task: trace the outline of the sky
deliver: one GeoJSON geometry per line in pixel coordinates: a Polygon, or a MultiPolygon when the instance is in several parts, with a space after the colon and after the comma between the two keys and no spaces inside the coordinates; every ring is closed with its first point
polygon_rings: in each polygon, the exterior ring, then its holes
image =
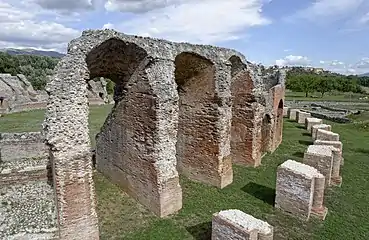
{"type": "Polygon", "coordinates": [[[57,51],[65,53],[68,42],[80,36],[84,29],[99,29],[110,28],[129,34],[162,38],[169,40],[221,46],[235,49],[244,54],[249,61],[266,65],[323,67],[328,70],[346,74],[359,74],[369,72],[369,0],[0,0],[0,48],[32,48],[57,51]]]}

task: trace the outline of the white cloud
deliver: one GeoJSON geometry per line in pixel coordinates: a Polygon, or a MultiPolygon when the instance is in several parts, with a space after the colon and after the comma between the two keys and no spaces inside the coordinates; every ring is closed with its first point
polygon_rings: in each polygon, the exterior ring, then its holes
{"type": "Polygon", "coordinates": [[[64,26],[63,24],[47,20],[42,20],[39,18],[39,14],[45,14],[44,12],[36,11],[28,2],[24,2],[25,5],[11,4],[10,1],[6,2],[0,2],[0,46],[7,47],[34,47],[42,49],[53,49],[61,51],[65,51],[67,42],[79,35],[80,31],[64,26]]]}
{"type": "Polygon", "coordinates": [[[337,60],[332,60],[334,61],[326,62],[331,66],[337,66],[335,67],[340,66],[345,66],[345,63],[341,61],[337,60]]]}
{"type": "Polygon", "coordinates": [[[131,12],[138,13],[147,12],[155,9],[168,7],[169,6],[175,5],[192,1],[192,2],[195,0],[107,0],[105,4],[105,9],[108,11],[112,11],[131,12]]]}
{"type": "Polygon", "coordinates": [[[286,58],[276,60],[275,63],[276,65],[281,66],[305,66],[309,65],[311,61],[305,56],[301,56],[289,55],[285,57],[286,58]]]}
{"type": "Polygon", "coordinates": [[[369,20],[369,16],[367,15],[369,11],[369,0],[316,0],[306,8],[298,11],[293,15],[286,18],[289,20],[295,22],[296,19],[305,19],[314,22],[318,23],[320,25],[340,20],[344,20],[342,22],[343,31],[346,29],[361,29],[365,23],[369,20]]]}
{"type": "Polygon", "coordinates": [[[369,57],[364,57],[366,58],[363,58],[353,66],[357,67],[355,68],[364,69],[369,69],[369,57]]]}
{"type": "Polygon", "coordinates": [[[132,34],[164,38],[175,41],[189,41],[199,43],[213,43],[238,39],[245,37],[245,29],[255,26],[267,25],[271,21],[262,15],[262,8],[266,1],[264,0],[251,0],[247,1],[243,0],[204,0],[200,1],[190,0],[167,0],[168,4],[164,5],[163,1],[147,1],[134,1],[138,3],[133,5],[133,1],[113,1],[120,6],[106,8],[112,10],[144,12],[121,24],[114,24],[118,30],[132,34]]]}
{"type": "Polygon", "coordinates": [[[30,0],[32,1],[40,6],[45,9],[56,10],[63,10],[61,11],[70,10],[89,10],[93,9],[94,5],[94,0],[30,0]]]}
{"type": "Polygon", "coordinates": [[[115,27],[115,25],[111,23],[107,23],[103,25],[102,29],[114,29],[115,27]]]}

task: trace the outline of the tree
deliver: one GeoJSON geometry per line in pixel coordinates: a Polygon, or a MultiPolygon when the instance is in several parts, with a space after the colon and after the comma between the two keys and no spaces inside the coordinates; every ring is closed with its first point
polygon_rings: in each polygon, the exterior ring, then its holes
{"type": "Polygon", "coordinates": [[[322,76],[317,79],[316,90],[321,93],[321,97],[323,97],[325,93],[329,92],[329,91],[333,90],[334,78],[330,77],[325,75],[326,76],[322,76]]]}

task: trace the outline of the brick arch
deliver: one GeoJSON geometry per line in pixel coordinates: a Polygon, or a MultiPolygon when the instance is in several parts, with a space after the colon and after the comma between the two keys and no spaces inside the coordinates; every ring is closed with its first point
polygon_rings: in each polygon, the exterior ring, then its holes
{"type": "Polygon", "coordinates": [[[90,146],[88,123],[89,106],[87,96],[87,80],[96,77],[108,77],[118,84],[115,90],[116,103],[97,138],[96,161],[97,169],[156,214],[160,216],[166,216],[179,210],[182,206],[182,193],[176,168],[175,148],[176,136],[174,136],[176,119],[172,112],[176,110],[176,100],[174,76],[174,62],[167,60],[153,59],[134,44],[115,39],[110,39],[93,48],[88,54],[68,53],[58,64],[51,82],[47,86],[49,98],[44,128],[47,143],[50,148],[50,156],[53,163],[54,183],[56,194],[60,239],[67,239],[73,237],[80,239],[99,239],[95,199],[95,194],[92,176],[92,156],[90,146]]]}
{"type": "Polygon", "coordinates": [[[231,64],[231,74],[232,78],[231,85],[231,93],[233,102],[232,107],[231,139],[231,147],[232,161],[237,164],[244,165],[250,165],[255,166],[260,161],[254,152],[260,150],[255,148],[255,129],[257,128],[256,123],[256,101],[252,92],[254,88],[254,84],[246,65],[241,60],[238,56],[232,56],[229,60],[231,64]]]}
{"type": "Polygon", "coordinates": [[[197,54],[189,52],[182,52],[175,57],[175,79],[177,86],[179,101],[178,127],[176,148],[178,167],[178,171],[191,179],[212,185],[222,188],[232,182],[232,171],[230,159],[222,159],[220,151],[222,140],[219,134],[218,125],[221,118],[218,108],[215,77],[216,69],[215,65],[209,60],[197,54]]]}

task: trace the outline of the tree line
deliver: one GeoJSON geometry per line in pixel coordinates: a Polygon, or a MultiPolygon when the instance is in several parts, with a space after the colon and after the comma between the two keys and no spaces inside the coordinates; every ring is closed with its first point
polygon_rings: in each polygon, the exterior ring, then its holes
{"type": "Polygon", "coordinates": [[[364,93],[364,92],[361,86],[369,86],[369,77],[361,77],[354,75],[345,76],[337,73],[333,73],[326,71],[321,72],[317,73],[312,70],[306,70],[300,67],[296,67],[289,70],[287,74],[286,83],[286,88],[298,92],[304,92],[306,97],[308,97],[310,93],[317,92],[321,93],[322,97],[327,93],[333,90],[343,92],[364,93]]]}
{"type": "Polygon", "coordinates": [[[0,52],[0,73],[8,73],[12,75],[21,74],[25,75],[30,82],[36,90],[43,90],[46,85],[48,76],[53,74],[53,70],[57,64],[60,59],[51,57],[44,56],[28,55],[11,55],[7,53],[0,52]]]}

